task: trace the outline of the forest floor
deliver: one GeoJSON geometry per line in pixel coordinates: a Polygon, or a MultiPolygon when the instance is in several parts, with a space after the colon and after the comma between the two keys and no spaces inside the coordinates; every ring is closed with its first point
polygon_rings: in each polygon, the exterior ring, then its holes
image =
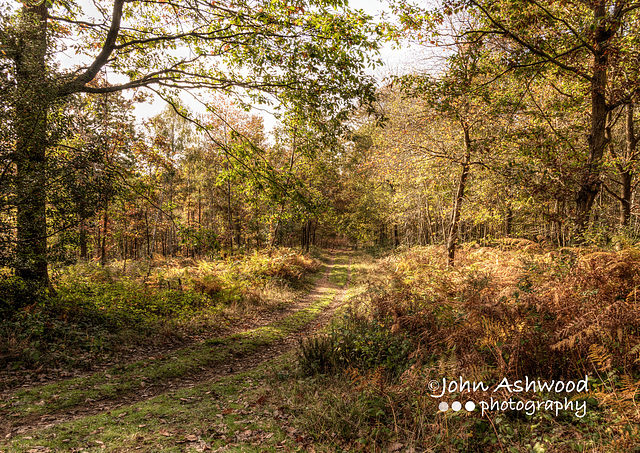
{"type": "Polygon", "coordinates": [[[352,253],[332,250],[331,256],[314,286],[307,294],[288,306],[254,316],[232,333],[173,348],[133,351],[117,365],[88,373],[76,373],[72,376],[31,373],[31,380],[16,388],[5,389],[0,395],[0,452],[103,451],[269,451],[295,450],[311,445],[306,436],[289,423],[290,418],[270,397],[266,383],[279,380],[278,363],[292,360],[291,352],[303,337],[309,336],[325,325],[344,301],[351,272],[352,253]]]}
{"type": "MultiPolygon", "coordinates": [[[[545,249],[524,239],[510,239],[491,246],[463,245],[454,266],[447,266],[443,246],[426,246],[364,252],[338,250],[315,253],[316,258],[289,249],[249,254],[209,262],[169,264],[145,281],[149,271],[117,276],[106,283],[91,283],[84,292],[60,284],[59,299],[50,298],[52,309],[86,302],[76,319],[98,323],[120,318],[141,329],[139,337],[117,328],[102,335],[106,345],[122,339],[122,348],[90,350],[93,339],[70,334],[59,343],[44,329],[39,352],[51,351],[51,359],[40,356],[40,362],[29,362],[29,350],[0,346],[0,354],[13,360],[0,375],[0,452],[277,452],[281,451],[407,453],[507,452],[512,453],[621,452],[640,451],[640,306],[637,295],[640,284],[640,248],[617,251],[582,248],[545,249]],[[82,362],[66,361],[72,351],[87,351],[82,362]],[[180,341],[163,343],[155,325],[180,341]],[[530,391],[515,386],[521,382],[538,382],[530,391]],[[140,311],[139,317],[123,318],[127,309],[140,311]],[[92,370],[76,366],[89,361],[96,357],[92,370]],[[174,284],[182,278],[180,290],[161,289],[174,284]],[[474,382],[473,392],[461,382],[474,382]]],[[[8,327],[24,325],[29,333],[50,322],[53,333],[68,328],[54,311],[40,312],[27,306],[8,327]]],[[[95,268],[70,269],[72,283],[96,272],[95,268]]],[[[35,335],[25,344],[37,346],[35,335]]]]}

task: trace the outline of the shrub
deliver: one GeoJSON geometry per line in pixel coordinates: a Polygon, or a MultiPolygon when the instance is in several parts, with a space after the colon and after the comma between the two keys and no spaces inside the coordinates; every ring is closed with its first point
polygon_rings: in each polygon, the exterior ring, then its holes
{"type": "Polygon", "coordinates": [[[48,293],[48,288],[43,288],[40,284],[28,281],[16,276],[0,276],[0,316],[5,317],[10,317],[23,308],[42,302],[48,293]]]}
{"type": "Polygon", "coordinates": [[[351,314],[327,334],[315,336],[301,341],[299,349],[298,363],[302,372],[309,375],[317,373],[325,373],[338,371],[352,367],[364,370],[383,369],[386,375],[391,378],[399,376],[412,362],[409,356],[416,346],[409,337],[403,333],[395,333],[388,329],[385,325],[366,318],[351,314]]]}

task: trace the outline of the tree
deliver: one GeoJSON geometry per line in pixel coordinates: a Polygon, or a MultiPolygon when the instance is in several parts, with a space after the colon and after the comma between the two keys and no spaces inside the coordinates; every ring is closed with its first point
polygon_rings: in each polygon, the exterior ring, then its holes
{"type": "Polygon", "coordinates": [[[490,2],[472,0],[469,4],[480,12],[486,20],[484,32],[496,34],[518,46],[520,52],[514,52],[509,63],[514,66],[553,66],[568,76],[575,77],[588,86],[591,100],[587,158],[582,168],[580,186],[576,195],[576,225],[579,235],[586,226],[593,203],[602,185],[601,174],[602,160],[608,141],[606,136],[607,118],[610,111],[619,105],[628,102],[630,94],[638,91],[638,61],[633,55],[638,51],[632,31],[637,28],[639,4],[628,0],[617,1],[593,0],[586,2],[552,2],[548,5],[533,0],[523,3],[518,1],[490,2]]]}
{"type": "Polygon", "coordinates": [[[640,133],[636,133],[636,128],[634,122],[635,104],[632,100],[618,109],[618,112],[611,112],[612,120],[607,128],[607,139],[609,143],[609,149],[613,164],[617,172],[617,177],[611,178],[619,187],[619,192],[617,193],[606,185],[605,188],[620,204],[618,224],[620,228],[628,227],[631,216],[632,195],[635,184],[633,183],[634,177],[637,173],[638,156],[637,145],[640,140],[640,133]],[[623,128],[622,135],[625,137],[621,140],[615,140],[612,130],[621,116],[623,119],[623,128]],[[616,146],[622,149],[616,151],[616,146]]]}
{"type": "Polygon", "coordinates": [[[29,280],[47,283],[47,199],[45,170],[48,148],[56,141],[51,132],[52,112],[75,93],[107,93],[145,86],[168,97],[185,88],[246,92],[254,101],[278,100],[291,105],[306,105],[310,112],[320,111],[333,121],[340,121],[357,102],[371,102],[373,95],[373,81],[363,73],[365,66],[371,62],[367,52],[377,49],[368,32],[367,17],[350,11],[341,0],[258,1],[234,0],[225,3],[182,0],[174,2],[133,0],[95,1],[94,6],[100,19],[92,19],[73,1],[49,1],[1,4],[4,12],[0,30],[0,60],[4,79],[10,80],[11,92],[1,108],[10,111],[15,152],[10,157],[16,173],[16,274],[29,280]],[[55,52],[67,45],[88,63],[68,70],[59,69],[54,62],[55,52]],[[129,80],[109,86],[96,86],[89,83],[102,71],[125,75],[129,80]]]}
{"type": "Polygon", "coordinates": [[[540,72],[550,69],[581,84],[589,94],[587,147],[580,170],[580,182],[575,197],[575,226],[579,236],[587,225],[593,204],[602,184],[601,178],[603,158],[608,141],[606,135],[608,113],[620,105],[628,103],[638,92],[640,86],[637,35],[640,12],[640,4],[629,0],[552,1],[543,3],[533,0],[467,0],[460,2],[444,0],[436,11],[428,11],[422,7],[403,7],[403,22],[407,28],[419,28],[436,40],[445,33],[440,26],[446,16],[454,15],[465,7],[482,21],[470,23],[460,36],[473,36],[493,51],[503,56],[502,67],[497,69],[497,78],[515,70],[524,69],[540,72]]]}

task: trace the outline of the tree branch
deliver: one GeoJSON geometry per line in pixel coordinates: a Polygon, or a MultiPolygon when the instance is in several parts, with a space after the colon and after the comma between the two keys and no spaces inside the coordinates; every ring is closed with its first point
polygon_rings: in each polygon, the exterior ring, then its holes
{"type": "Polygon", "coordinates": [[[603,182],[602,184],[604,188],[607,192],[613,196],[619,201],[624,201],[624,199],[614,192],[608,187],[606,183],[603,182]]]}
{"type": "MultiPolygon", "coordinates": [[[[552,63],[561,68],[573,73],[590,82],[593,82],[593,77],[577,68],[564,63],[558,60],[558,56],[553,56],[528,42],[523,38],[514,33],[514,31],[508,30],[503,24],[493,17],[491,13],[476,0],[472,0],[472,2],[489,20],[505,37],[516,42],[536,55],[545,59],[545,61],[552,63]]],[[[582,46],[579,46],[573,50],[580,48],[582,46]]]]}
{"type": "Polygon", "coordinates": [[[93,80],[100,70],[108,61],[110,56],[114,49],[117,38],[120,31],[120,27],[125,0],[114,0],[113,13],[110,27],[101,51],[88,69],[69,83],[62,87],[61,94],[66,95],[76,92],[82,91],[82,88],[89,82],[93,80]]]}

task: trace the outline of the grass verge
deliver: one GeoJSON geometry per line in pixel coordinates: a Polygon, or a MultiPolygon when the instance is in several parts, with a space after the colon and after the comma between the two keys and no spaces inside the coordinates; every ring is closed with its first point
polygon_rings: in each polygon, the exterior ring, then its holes
{"type": "Polygon", "coordinates": [[[199,344],[177,350],[166,356],[152,357],[148,359],[114,367],[106,371],[79,378],[67,380],[31,389],[19,390],[0,404],[0,416],[16,422],[26,418],[50,414],[71,409],[79,405],[92,404],[105,400],[118,398],[129,393],[142,392],[147,388],[167,381],[200,374],[204,369],[224,363],[235,357],[247,355],[258,351],[268,345],[281,340],[310,322],[331,302],[336,291],[328,290],[307,307],[268,325],[225,337],[211,338],[199,344]]]}
{"type": "Polygon", "coordinates": [[[19,453],[33,450],[43,452],[128,452],[132,451],[151,452],[200,452],[204,451],[259,452],[301,451],[312,442],[294,423],[293,419],[268,390],[270,382],[281,381],[281,369],[292,357],[288,355],[264,364],[251,371],[228,377],[214,383],[204,383],[191,388],[174,391],[134,405],[37,431],[13,440],[8,444],[0,445],[0,451],[8,453],[19,453]]]}
{"type": "MultiPolygon", "coordinates": [[[[282,371],[289,355],[277,359],[252,371],[224,378],[219,383],[205,383],[192,388],[177,390],[131,406],[22,435],[0,443],[0,451],[12,452],[35,451],[202,451],[225,446],[226,451],[279,451],[299,448],[310,440],[290,422],[291,418],[271,397],[264,384],[269,374],[271,381],[283,379],[282,371]]],[[[142,384],[188,374],[212,357],[222,361],[233,355],[249,354],[300,329],[315,318],[332,301],[336,291],[330,288],[304,309],[269,325],[226,338],[211,340],[199,348],[190,348],[169,359],[171,363],[143,362],[113,369],[108,373],[99,373],[89,378],[73,380],[18,393],[14,395],[9,416],[16,417],[45,414],[73,407],[72,401],[88,397],[87,387],[92,386],[96,396],[103,395],[109,397],[135,390],[142,384]]],[[[342,274],[346,270],[334,267],[330,280],[334,274],[342,274]]]]}

